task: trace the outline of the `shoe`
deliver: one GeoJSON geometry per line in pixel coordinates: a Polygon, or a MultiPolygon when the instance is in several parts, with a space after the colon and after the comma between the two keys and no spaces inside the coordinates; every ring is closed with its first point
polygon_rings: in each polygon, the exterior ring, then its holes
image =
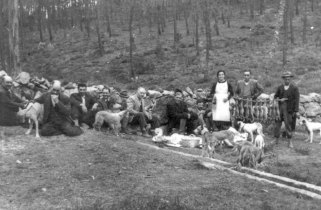
{"type": "Polygon", "coordinates": [[[291,140],[289,140],[288,148],[289,147],[290,148],[294,148],[293,144],[291,140]]]}
{"type": "Polygon", "coordinates": [[[127,129],[122,128],[121,131],[121,133],[126,134],[131,134],[131,132],[127,129]]]}
{"type": "Polygon", "coordinates": [[[153,136],[150,135],[145,131],[146,132],[142,132],[142,136],[146,138],[151,138],[153,136]]]}

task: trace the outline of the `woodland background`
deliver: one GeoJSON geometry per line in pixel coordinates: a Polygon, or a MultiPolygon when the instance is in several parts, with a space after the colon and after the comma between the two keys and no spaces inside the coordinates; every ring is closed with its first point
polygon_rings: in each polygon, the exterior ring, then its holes
{"type": "Polygon", "coordinates": [[[217,70],[226,70],[228,79],[233,83],[242,76],[242,69],[252,69],[254,76],[265,86],[265,92],[272,93],[279,82],[281,71],[290,70],[296,75],[295,79],[302,93],[320,92],[318,82],[321,78],[319,72],[321,64],[321,6],[318,0],[0,0],[1,15],[0,22],[0,57],[1,69],[16,76],[21,70],[50,79],[61,79],[67,81],[97,83],[134,89],[141,84],[151,88],[160,87],[170,89],[174,87],[209,87],[215,77],[217,70]]]}

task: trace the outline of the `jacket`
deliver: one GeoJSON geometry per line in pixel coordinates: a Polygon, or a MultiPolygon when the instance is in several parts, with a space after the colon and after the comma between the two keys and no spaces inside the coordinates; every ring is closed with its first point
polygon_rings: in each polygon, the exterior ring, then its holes
{"type": "MultiPolygon", "coordinates": [[[[80,94],[81,93],[75,93],[71,94],[70,98],[70,102],[71,106],[78,107],[79,109],[81,102],[82,104],[82,98],[80,94]]],[[[95,98],[88,93],[85,93],[85,103],[86,107],[88,110],[92,108],[92,107],[96,102],[95,98]]]]}
{"type": "Polygon", "coordinates": [[[22,100],[12,93],[11,93],[6,89],[4,87],[0,86],[0,125],[5,126],[11,126],[16,125],[18,124],[17,113],[19,111],[19,107],[22,107],[23,105],[22,100]]]}
{"type": "Polygon", "coordinates": [[[298,87],[291,83],[287,91],[285,91],[284,86],[285,85],[280,85],[277,89],[274,97],[275,99],[280,98],[278,99],[284,98],[288,98],[288,100],[284,103],[287,103],[287,109],[288,113],[292,113],[300,111],[299,110],[299,104],[300,96],[298,87]]]}
{"type": "Polygon", "coordinates": [[[167,117],[170,119],[168,120],[173,119],[177,120],[182,119],[188,119],[188,111],[187,104],[183,101],[178,100],[174,99],[168,103],[167,106],[167,117]]]}
{"type": "MultiPolygon", "coordinates": [[[[263,87],[256,81],[258,80],[250,79],[249,82],[250,90],[252,99],[256,99],[263,91],[263,87]]],[[[244,92],[245,82],[244,80],[240,80],[237,82],[237,86],[236,89],[235,94],[242,98],[244,96],[244,92]]]]}
{"type": "MultiPolygon", "coordinates": [[[[70,99],[65,95],[61,93],[58,95],[59,100],[58,104],[55,105],[58,106],[58,111],[60,115],[61,118],[67,121],[72,122],[72,120],[70,116],[70,99]]],[[[48,122],[48,120],[52,105],[51,97],[51,93],[49,92],[47,92],[34,101],[44,105],[44,111],[43,122],[44,124],[48,122]]]]}
{"type": "Polygon", "coordinates": [[[143,112],[145,116],[149,116],[148,115],[145,109],[145,104],[144,99],[142,99],[140,100],[137,95],[137,94],[130,96],[127,100],[127,109],[129,112],[129,121],[131,121],[133,119],[134,115],[140,112],[140,107],[142,103],[142,106],[143,112]]]}

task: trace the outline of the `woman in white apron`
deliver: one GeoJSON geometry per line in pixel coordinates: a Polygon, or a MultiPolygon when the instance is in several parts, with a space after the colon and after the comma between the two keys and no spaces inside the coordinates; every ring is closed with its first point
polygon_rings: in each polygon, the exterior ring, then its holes
{"type": "Polygon", "coordinates": [[[213,85],[211,91],[210,96],[213,96],[212,113],[212,119],[216,128],[219,130],[224,130],[231,126],[231,122],[230,107],[229,100],[233,95],[233,89],[230,83],[228,83],[225,79],[225,71],[221,70],[217,72],[217,76],[218,80],[213,85]]]}

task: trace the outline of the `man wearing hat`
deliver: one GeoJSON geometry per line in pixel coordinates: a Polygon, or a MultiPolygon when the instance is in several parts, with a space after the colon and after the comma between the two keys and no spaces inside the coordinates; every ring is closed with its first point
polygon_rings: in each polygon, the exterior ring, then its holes
{"type": "Polygon", "coordinates": [[[278,87],[275,94],[274,98],[279,101],[280,120],[276,120],[274,135],[276,139],[274,140],[277,145],[279,142],[280,133],[282,122],[283,121],[285,125],[286,132],[286,136],[288,139],[288,146],[293,149],[292,139],[292,133],[295,129],[296,118],[300,118],[299,111],[299,100],[300,96],[298,87],[294,85],[291,81],[293,77],[292,73],[287,71],[282,74],[283,84],[278,87]]]}
{"type": "Polygon", "coordinates": [[[71,108],[71,117],[72,117],[74,121],[76,126],[78,126],[84,123],[91,127],[94,122],[94,117],[93,112],[97,107],[96,101],[94,97],[90,95],[87,91],[87,85],[83,83],[79,83],[78,86],[78,93],[75,93],[71,94],[70,98],[71,108]]]}
{"type": "Polygon", "coordinates": [[[182,134],[186,132],[188,133],[192,133],[194,129],[195,129],[197,125],[196,125],[198,117],[197,114],[188,111],[187,105],[184,101],[183,98],[183,94],[182,90],[176,88],[174,92],[175,96],[172,101],[170,101],[167,105],[167,110],[169,133],[173,132],[173,129],[179,129],[178,132],[182,134]]]}
{"type": "Polygon", "coordinates": [[[40,135],[45,136],[52,136],[57,135],[64,134],[68,136],[77,136],[82,134],[84,132],[77,126],[75,126],[73,121],[70,115],[70,102],[69,98],[65,95],[61,93],[61,85],[60,81],[55,80],[53,84],[51,91],[45,93],[34,101],[44,105],[43,124],[40,131],[40,135]]]}
{"type": "Polygon", "coordinates": [[[25,104],[22,100],[15,95],[13,93],[11,89],[13,84],[13,80],[10,76],[4,75],[3,78],[2,84],[0,86],[0,125],[3,126],[14,126],[19,124],[19,121],[17,117],[17,113],[19,110],[19,108],[24,108],[25,104]]]}

